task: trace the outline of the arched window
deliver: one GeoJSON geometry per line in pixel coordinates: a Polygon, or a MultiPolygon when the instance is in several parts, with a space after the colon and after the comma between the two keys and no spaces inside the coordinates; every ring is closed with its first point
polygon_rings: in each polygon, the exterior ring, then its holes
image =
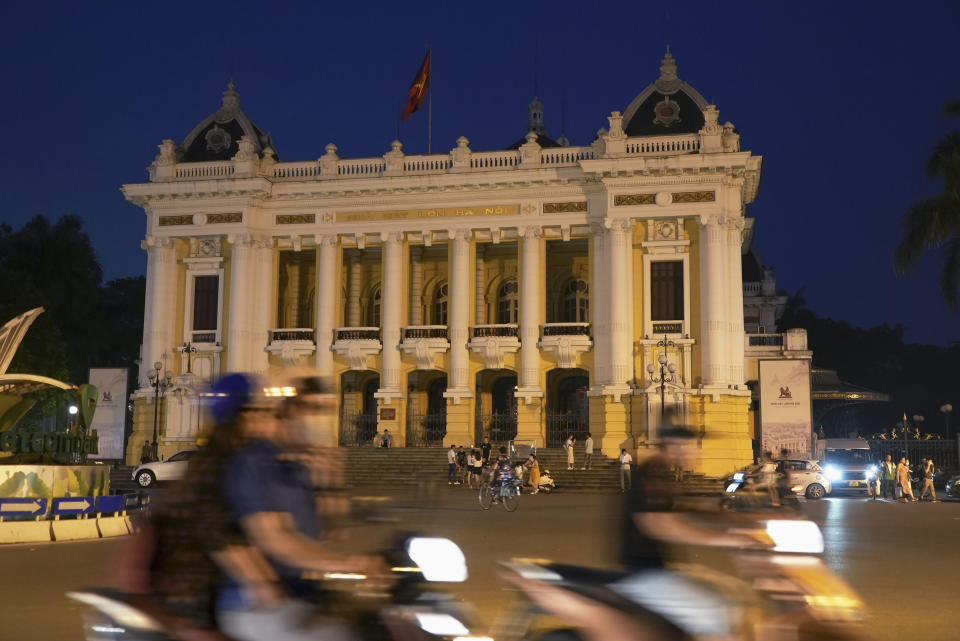
{"type": "Polygon", "coordinates": [[[381,323],[381,288],[378,286],[373,292],[370,298],[370,302],[368,306],[367,315],[367,326],[372,327],[379,327],[381,323]]]}
{"type": "Polygon", "coordinates": [[[589,290],[588,285],[583,279],[571,279],[565,285],[563,291],[563,305],[562,322],[574,323],[577,322],[588,322],[589,312],[589,290]]]}
{"type": "Polygon", "coordinates": [[[447,325],[448,321],[448,284],[444,283],[435,290],[434,297],[432,320],[432,324],[437,325],[447,325]]]}
{"type": "Polygon", "coordinates": [[[498,290],[497,311],[497,324],[518,324],[518,282],[515,280],[508,280],[501,284],[498,290]]]}

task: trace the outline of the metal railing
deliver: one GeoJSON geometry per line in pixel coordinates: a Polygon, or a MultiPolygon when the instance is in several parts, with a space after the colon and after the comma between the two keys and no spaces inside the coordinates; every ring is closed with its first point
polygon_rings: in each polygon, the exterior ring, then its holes
{"type": "Polygon", "coordinates": [[[958,441],[953,439],[936,439],[926,440],[908,439],[873,439],[866,441],[869,445],[871,454],[878,462],[884,459],[887,454],[891,455],[895,463],[903,456],[908,457],[914,470],[919,470],[924,458],[929,458],[933,460],[939,478],[943,479],[947,472],[957,473],[960,468],[960,452],[958,452],[958,441]]]}
{"type": "Polygon", "coordinates": [[[191,332],[191,342],[195,344],[200,343],[217,343],[217,337],[216,332],[209,332],[205,331],[203,332],[191,332]]]}
{"type": "Polygon", "coordinates": [[[335,341],[346,340],[369,340],[380,341],[380,328],[374,327],[354,327],[352,328],[339,328],[335,329],[335,341]]]}
{"type": "Polygon", "coordinates": [[[447,427],[446,412],[427,414],[407,414],[407,433],[406,442],[408,446],[442,446],[447,427]]]}
{"type": "Polygon", "coordinates": [[[748,345],[752,347],[781,347],[783,344],[783,334],[754,334],[752,335],[748,335],[748,345]]]}
{"type": "Polygon", "coordinates": [[[671,334],[680,334],[683,330],[683,323],[682,322],[654,322],[652,327],[654,335],[671,334]]]}
{"type": "Polygon", "coordinates": [[[270,342],[283,341],[304,341],[315,342],[315,335],[314,330],[310,329],[296,328],[291,329],[274,329],[270,331],[270,342]]]}
{"type": "Polygon", "coordinates": [[[473,338],[492,337],[518,337],[518,326],[514,324],[496,324],[494,325],[476,325],[471,328],[471,335],[473,338]]]}
{"type": "Polygon", "coordinates": [[[341,417],[340,435],[339,442],[341,446],[347,446],[351,447],[362,446],[373,446],[373,442],[377,432],[377,414],[355,414],[341,417]]]}
{"type": "Polygon", "coordinates": [[[590,323],[547,323],[542,326],[542,336],[590,336],[590,323]]]}
{"type": "Polygon", "coordinates": [[[547,447],[557,447],[562,446],[571,433],[578,443],[583,441],[589,431],[589,419],[586,412],[547,412],[546,417],[546,439],[547,447]]]}
{"type": "Polygon", "coordinates": [[[448,339],[448,331],[446,326],[433,325],[427,326],[410,326],[404,328],[404,339],[448,339]]]}
{"type": "Polygon", "coordinates": [[[481,414],[476,417],[475,428],[475,434],[476,442],[480,443],[484,437],[489,437],[492,443],[506,443],[515,438],[517,434],[517,415],[515,411],[511,413],[503,413],[481,414]]]}

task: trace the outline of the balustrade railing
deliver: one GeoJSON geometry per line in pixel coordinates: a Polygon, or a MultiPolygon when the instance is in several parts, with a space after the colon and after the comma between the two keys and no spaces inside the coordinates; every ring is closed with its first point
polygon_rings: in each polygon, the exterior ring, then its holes
{"type": "Polygon", "coordinates": [[[520,155],[518,151],[500,151],[472,153],[470,157],[470,169],[504,169],[518,166],[520,163],[520,155]]]}
{"type": "Polygon", "coordinates": [[[334,330],[335,337],[335,341],[348,340],[369,340],[380,341],[380,328],[376,327],[352,327],[348,328],[338,328],[334,330]]]}
{"type": "Polygon", "coordinates": [[[452,167],[452,162],[449,156],[434,155],[430,156],[426,155],[421,155],[417,156],[408,156],[404,157],[403,168],[406,173],[443,173],[452,167]]]}
{"type": "Polygon", "coordinates": [[[339,160],[337,166],[337,176],[360,177],[367,177],[378,176],[382,174],[386,167],[384,159],[375,158],[371,159],[339,160]]]}
{"type": "Polygon", "coordinates": [[[495,324],[493,325],[476,325],[471,328],[471,335],[473,338],[494,337],[518,337],[518,326],[514,324],[495,324]]]}
{"type": "Polygon", "coordinates": [[[232,177],[235,171],[235,167],[232,161],[215,161],[211,162],[181,163],[176,166],[175,177],[180,180],[189,179],[220,178],[227,178],[232,177]]]}
{"type": "Polygon", "coordinates": [[[596,158],[595,150],[591,147],[562,147],[560,148],[551,148],[542,150],[541,155],[541,164],[548,165],[556,165],[565,164],[570,165],[575,164],[581,160],[596,158]]]}
{"type": "Polygon", "coordinates": [[[191,343],[197,344],[198,343],[217,343],[217,336],[216,332],[199,331],[199,332],[195,331],[191,333],[191,343]]]}
{"type": "Polygon", "coordinates": [[[404,339],[447,339],[448,335],[447,326],[432,325],[430,326],[409,326],[404,328],[404,339]]]}
{"type": "Polygon", "coordinates": [[[590,336],[590,323],[549,323],[542,326],[542,337],[553,336],[590,336]]]}
{"type": "Polygon", "coordinates": [[[699,151],[700,145],[699,134],[687,134],[686,135],[666,136],[651,138],[636,138],[628,139],[626,147],[628,154],[663,154],[690,153],[699,151]]]}
{"type": "Polygon", "coordinates": [[[274,329],[270,331],[270,338],[271,342],[284,341],[304,341],[315,342],[315,333],[313,329],[297,328],[292,328],[288,329],[274,329]]]}
{"type": "Polygon", "coordinates": [[[743,297],[755,297],[760,295],[761,287],[761,283],[757,282],[748,282],[743,284],[743,297]]]}
{"type": "Polygon", "coordinates": [[[320,173],[320,169],[317,161],[310,161],[306,162],[280,163],[273,166],[273,177],[277,179],[290,179],[299,180],[316,178],[320,173]]]}

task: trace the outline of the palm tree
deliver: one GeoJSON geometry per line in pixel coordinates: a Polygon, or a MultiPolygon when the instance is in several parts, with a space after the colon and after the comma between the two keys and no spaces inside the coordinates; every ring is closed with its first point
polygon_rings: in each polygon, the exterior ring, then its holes
{"type": "MultiPolygon", "coordinates": [[[[903,237],[893,254],[895,270],[901,275],[914,271],[925,251],[941,247],[944,261],[939,281],[941,297],[953,311],[957,309],[960,290],[960,131],[953,131],[938,141],[927,163],[926,172],[933,179],[943,179],[943,192],[921,200],[913,205],[904,216],[901,222],[903,237]]],[[[946,104],[943,111],[945,116],[960,119],[960,99],[953,99],[946,104]]]]}

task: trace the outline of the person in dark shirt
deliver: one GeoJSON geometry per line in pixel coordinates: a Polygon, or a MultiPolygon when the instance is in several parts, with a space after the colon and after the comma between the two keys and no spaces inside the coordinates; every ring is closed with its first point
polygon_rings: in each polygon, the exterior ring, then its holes
{"type": "Polygon", "coordinates": [[[481,444],[478,446],[481,451],[481,466],[485,466],[489,464],[491,460],[491,445],[488,437],[484,437],[481,444]]]}

